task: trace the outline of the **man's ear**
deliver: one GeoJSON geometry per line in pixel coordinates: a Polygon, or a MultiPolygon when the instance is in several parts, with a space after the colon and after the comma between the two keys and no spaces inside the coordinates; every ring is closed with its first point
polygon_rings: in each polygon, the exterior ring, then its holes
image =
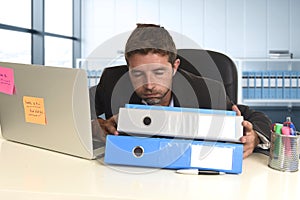
{"type": "Polygon", "coordinates": [[[173,77],[175,75],[180,64],[180,59],[176,59],[174,62],[173,67],[173,77]]]}

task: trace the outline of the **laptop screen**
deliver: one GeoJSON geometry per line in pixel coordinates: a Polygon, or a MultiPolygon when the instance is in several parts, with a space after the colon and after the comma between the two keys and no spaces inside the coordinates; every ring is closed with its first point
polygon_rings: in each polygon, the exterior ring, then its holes
{"type": "Polygon", "coordinates": [[[3,136],[5,139],[35,146],[76,156],[91,159],[93,155],[91,125],[90,106],[87,76],[85,71],[81,69],[53,67],[40,66],[24,64],[8,63],[0,62],[0,122],[3,136]]]}

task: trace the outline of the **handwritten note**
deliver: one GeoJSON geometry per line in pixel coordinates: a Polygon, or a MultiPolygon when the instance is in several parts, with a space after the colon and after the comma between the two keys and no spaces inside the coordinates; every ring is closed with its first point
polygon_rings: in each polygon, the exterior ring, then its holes
{"type": "Polygon", "coordinates": [[[47,121],[46,122],[46,117],[44,105],[44,99],[42,98],[33,97],[27,96],[23,96],[23,102],[25,114],[25,118],[26,122],[38,124],[46,125],[47,121]]]}
{"type": "Polygon", "coordinates": [[[0,65],[0,92],[11,95],[13,95],[15,92],[14,73],[13,69],[9,68],[1,67],[0,65]]]}

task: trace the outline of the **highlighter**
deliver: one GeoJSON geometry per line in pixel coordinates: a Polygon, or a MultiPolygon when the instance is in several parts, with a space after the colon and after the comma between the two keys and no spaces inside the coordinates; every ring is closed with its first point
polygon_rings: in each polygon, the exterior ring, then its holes
{"type": "Polygon", "coordinates": [[[287,155],[291,155],[291,142],[289,137],[291,134],[290,127],[286,126],[283,126],[281,131],[282,133],[282,135],[286,135],[288,137],[282,137],[283,142],[284,146],[284,150],[287,155]]]}
{"type": "Polygon", "coordinates": [[[281,130],[283,126],[283,124],[277,123],[276,123],[274,127],[275,132],[274,135],[275,133],[274,137],[275,135],[274,147],[274,151],[275,157],[279,158],[278,157],[278,156],[280,152],[281,146],[282,146],[281,137],[277,135],[281,135],[281,130]]]}
{"type": "Polygon", "coordinates": [[[290,135],[291,133],[290,128],[287,126],[283,126],[281,129],[282,136],[283,135],[290,135]]]}
{"type": "Polygon", "coordinates": [[[281,130],[283,126],[283,124],[277,123],[276,123],[274,127],[275,134],[276,133],[281,134],[281,130]]]}

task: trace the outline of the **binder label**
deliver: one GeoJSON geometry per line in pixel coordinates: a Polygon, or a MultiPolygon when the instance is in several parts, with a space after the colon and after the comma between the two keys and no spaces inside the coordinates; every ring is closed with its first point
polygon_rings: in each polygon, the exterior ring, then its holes
{"type": "Polygon", "coordinates": [[[232,166],[233,150],[232,148],[228,148],[220,147],[209,145],[192,145],[191,148],[191,167],[215,169],[219,169],[221,168],[225,170],[232,170],[232,166]]]}

